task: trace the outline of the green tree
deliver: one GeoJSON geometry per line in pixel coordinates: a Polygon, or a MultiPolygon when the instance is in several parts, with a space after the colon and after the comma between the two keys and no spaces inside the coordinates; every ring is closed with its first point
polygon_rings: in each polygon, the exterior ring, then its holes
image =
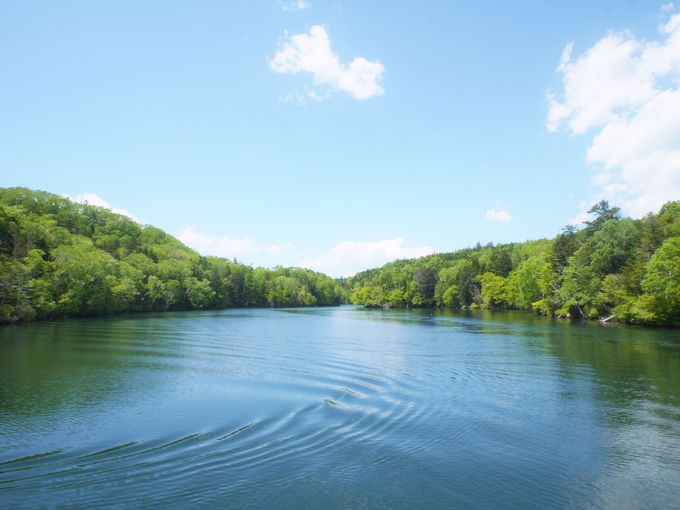
{"type": "Polygon", "coordinates": [[[638,244],[639,236],[639,229],[637,223],[630,219],[613,219],[607,221],[594,233],[589,241],[591,248],[590,260],[593,269],[598,275],[615,274],[620,273],[623,267],[635,254],[635,248],[638,244]]]}
{"type": "Polygon", "coordinates": [[[200,279],[193,277],[189,277],[184,280],[184,285],[187,298],[192,308],[200,309],[210,306],[215,295],[215,293],[212,289],[208,280],[204,279],[200,279]]]}
{"type": "Polygon", "coordinates": [[[549,293],[549,288],[551,273],[549,264],[539,257],[531,257],[520,264],[518,268],[510,274],[507,291],[509,298],[518,309],[531,309],[533,304],[545,298],[549,293]]]}
{"type": "Polygon", "coordinates": [[[671,237],[664,242],[651,258],[647,265],[646,272],[642,285],[643,290],[649,297],[649,307],[654,315],[664,322],[676,322],[680,317],[680,237],[671,237]]]}
{"type": "Polygon", "coordinates": [[[481,292],[484,305],[489,308],[503,308],[509,306],[509,290],[508,279],[490,272],[487,272],[481,276],[481,283],[482,287],[481,292]]]}
{"type": "Polygon", "coordinates": [[[567,225],[555,239],[551,247],[546,260],[551,264],[553,270],[561,274],[568,264],[568,260],[574,253],[578,247],[578,241],[576,229],[573,225],[567,225]]]}
{"type": "Polygon", "coordinates": [[[595,217],[593,219],[585,222],[586,228],[586,232],[591,235],[598,230],[608,221],[618,219],[621,217],[619,207],[610,207],[609,203],[604,199],[591,207],[587,212],[595,217]]]}

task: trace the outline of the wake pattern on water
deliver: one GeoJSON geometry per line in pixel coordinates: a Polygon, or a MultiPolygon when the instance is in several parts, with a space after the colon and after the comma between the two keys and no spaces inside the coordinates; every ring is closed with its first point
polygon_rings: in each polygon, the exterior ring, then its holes
{"type": "Polygon", "coordinates": [[[547,322],[497,321],[414,312],[383,313],[353,309],[315,310],[212,312],[55,323],[12,329],[12,338],[0,340],[0,508],[58,507],[405,508],[515,507],[520,508],[611,507],[612,501],[640,502],[630,488],[654,486],[651,508],[672,499],[680,466],[680,397],[672,379],[680,363],[674,340],[627,343],[613,329],[569,328],[547,322]],[[597,337],[604,332],[611,336],[609,343],[597,337]]]}
{"type": "MultiPolygon", "coordinates": [[[[338,451],[350,452],[372,443],[383,446],[390,437],[399,437],[398,449],[412,451],[426,447],[413,432],[418,430],[420,421],[428,422],[437,411],[436,407],[417,402],[415,396],[427,391],[420,382],[400,374],[390,375],[371,366],[348,362],[336,356],[321,356],[316,353],[310,363],[298,361],[294,366],[281,370],[275,347],[267,356],[257,357],[242,352],[235,355],[251,359],[258,358],[261,372],[284,370],[285,383],[270,382],[274,396],[283,386],[287,393],[300,393],[303,397],[290,399],[297,405],[286,406],[277,414],[269,415],[258,408],[258,417],[237,424],[236,416],[224,417],[229,425],[203,429],[175,437],[131,438],[119,444],[110,444],[93,451],[84,446],[57,449],[15,458],[0,457],[0,495],[20,507],[25,497],[48,497],[54,503],[96,505],[102,502],[129,505],[139,504],[140,493],[150,500],[206,502],[218,498],[236,498],[261,483],[286,484],[292,476],[305,476],[331,462],[338,451]],[[402,432],[409,432],[412,440],[403,440],[402,432]]],[[[201,358],[213,360],[238,350],[235,346],[205,337],[191,352],[201,358]]],[[[171,353],[161,351],[151,359],[172,359],[171,353]]],[[[159,348],[148,347],[142,350],[147,365],[149,353],[159,348]]],[[[376,454],[375,463],[385,462],[390,456],[376,454]]],[[[197,342],[193,335],[189,344],[197,342]]]]}

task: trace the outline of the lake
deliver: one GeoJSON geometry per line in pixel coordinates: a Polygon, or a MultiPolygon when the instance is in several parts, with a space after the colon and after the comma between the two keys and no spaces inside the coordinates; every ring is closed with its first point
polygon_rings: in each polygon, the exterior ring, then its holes
{"type": "Polygon", "coordinates": [[[255,309],[136,315],[27,324],[0,328],[0,507],[73,506],[77,507],[332,508],[680,508],[680,330],[568,323],[520,313],[401,311],[378,311],[346,306],[337,308],[255,309]]]}

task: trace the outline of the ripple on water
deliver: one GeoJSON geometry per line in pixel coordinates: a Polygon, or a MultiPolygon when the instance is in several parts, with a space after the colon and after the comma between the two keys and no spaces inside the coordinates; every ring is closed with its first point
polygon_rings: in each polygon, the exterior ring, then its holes
{"type": "MultiPolygon", "coordinates": [[[[17,370],[12,388],[31,388],[24,398],[44,408],[0,415],[0,433],[15,442],[0,451],[0,502],[19,507],[34,499],[55,504],[93,506],[104,500],[115,506],[157,506],[161,503],[207,506],[216,501],[234,506],[413,507],[505,506],[528,507],[605,506],[613,500],[603,482],[654,487],[659,502],[674,489],[669,481],[680,472],[680,442],[678,400],[667,366],[678,357],[663,341],[664,356],[618,358],[626,344],[593,347],[593,335],[566,335],[563,327],[483,323],[468,317],[453,318],[402,313],[395,314],[304,311],[184,314],[126,320],[66,321],[53,327],[49,338],[29,338],[35,352],[44,347],[37,372],[24,380],[17,370]],[[18,432],[23,426],[36,447],[19,447],[18,432]],[[651,375],[643,370],[660,358],[667,364],[651,375]],[[55,327],[64,337],[55,356],[55,327]],[[80,433],[65,434],[59,427],[68,425],[80,433]],[[85,380],[88,386],[72,390],[85,380]]],[[[4,350],[19,367],[28,358],[4,350]]]]}
{"type": "MultiPolygon", "coordinates": [[[[126,483],[143,484],[161,477],[165,480],[179,479],[185,476],[198,477],[219,469],[222,477],[231,471],[235,477],[247,478],[247,473],[257,471],[262,465],[304,465],[308,456],[322,458],[325,452],[349,442],[359,443],[378,440],[393,431],[415,427],[418,420],[427,414],[429,410],[412,402],[412,396],[419,391],[417,382],[409,378],[402,381],[364,365],[351,364],[335,357],[317,361],[314,367],[296,371],[291,378],[304,388],[317,388],[312,393],[326,395],[313,402],[290,410],[284,414],[267,416],[230,429],[219,428],[172,438],[128,441],[93,451],[56,450],[0,463],[0,487],[3,493],[39,493],[50,488],[72,491],[91,485],[107,486],[126,483]]],[[[146,355],[147,350],[138,350],[136,356],[146,355]]]]}

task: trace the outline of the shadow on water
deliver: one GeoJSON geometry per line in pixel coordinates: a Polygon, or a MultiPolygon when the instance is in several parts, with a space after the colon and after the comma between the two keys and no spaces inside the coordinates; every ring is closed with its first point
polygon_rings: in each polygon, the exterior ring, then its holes
{"type": "Polygon", "coordinates": [[[75,320],[30,324],[0,328],[0,405],[4,413],[24,415],[47,412],[65,405],[78,407],[101,403],[114,394],[144,393],[150,390],[149,384],[154,384],[156,378],[145,377],[141,369],[152,371],[165,365],[182,354],[166,348],[172,337],[152,322],[163,320],[146,318],[144,325],[132,325],[129,319],[116,319],[75,320]]]}

